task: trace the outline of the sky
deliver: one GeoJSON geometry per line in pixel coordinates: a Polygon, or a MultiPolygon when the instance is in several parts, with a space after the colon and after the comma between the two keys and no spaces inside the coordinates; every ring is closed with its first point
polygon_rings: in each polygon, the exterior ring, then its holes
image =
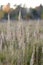
{"type": "Polygon", "coordinates": [[[43,6],[43,0],[0,0],[0,5],[6,5],[8,3],[12,4],[11,5],[12,8],[14,6],[12,5],[18,4],[16,5],[22,4],[23,7],[24,3],[26,5],[24,6],[28,8],[33,7],[33,8],[40,5],[41,3],[43,6]]]}

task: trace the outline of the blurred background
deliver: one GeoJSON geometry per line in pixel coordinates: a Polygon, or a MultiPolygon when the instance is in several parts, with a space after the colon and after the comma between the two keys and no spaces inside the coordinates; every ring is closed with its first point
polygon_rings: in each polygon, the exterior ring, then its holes
{"type": "Polygon", "coordinates": [[[32,0],[32,1],[31,0],[27,0],[27,1],[21,1],[21,0],[19,1],[19,0],[17,0],[17,2],[15,0],[12,1],[12,0],[10,1],[7,0],[7,1],[4,1],[4,0],[0,1],[0,20],[7,20],[8,19],[7,15],[8,15],[8,11],[7,12],[8,8],[10,6],[10,10],[9,10],[10,18],[11,20],[18,20],[19,12],[21,13],[21,18],[22,20],[29,20],[30,19],[34,20],[35,19],[37,20],[37,19],[43,19],[43,3],[42,0],[39,1],[39,0],[37,1],[35,0],[35,1],[32,0]],[[3,7],[4,7],[4,10],[3,10],[3,7]],[[8,5],[10,5],[8,6],[8,5]]]}

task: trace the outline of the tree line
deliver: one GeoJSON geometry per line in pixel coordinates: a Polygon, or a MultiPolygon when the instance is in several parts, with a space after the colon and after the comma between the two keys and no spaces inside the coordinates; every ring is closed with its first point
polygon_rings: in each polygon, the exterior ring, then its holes
{"type": "MultiPolygon", "coordinates": [[[[34,8],[30,8],[22,7],[19,5],[15,8],[16,9],[10,8],[10,13],[9,11],[10,17],[10,19],[13,20],[18,20],[19,12],[21,8],[21,19],[25,20],[34,19],[43,19],[43,6],[41,5],[34,8]]],[[[8,13],[4,11],[3,11],[2,7],[4,6],[1,6],[0,9],[0,20],[5,19],[7,20],[8,18],[8,13]]]]}

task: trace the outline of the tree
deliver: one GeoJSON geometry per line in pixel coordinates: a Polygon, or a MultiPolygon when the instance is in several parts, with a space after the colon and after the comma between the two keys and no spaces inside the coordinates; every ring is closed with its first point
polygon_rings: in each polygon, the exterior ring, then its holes
{"type": "Polygon", "coordinates": [[[0,21],[4,16],[4,12],[0,10],[0,21]]]}
{"type": "Polygon", "coordinates": [[[39,14],[38,16],[37,10],[33,9],[32,11],[33,17],[34,19],[38,19],[39,18],[39,14]]]}
{"type": "Polygon", "coordinates": [[[7,13],[8,13],[8,22],[10,18],[9,14],[10,12],[10,4],[8,3],[7,5],[3,6],[3,11],[7,13]]]}
{"type": "Polygon", "coordinates": [[[3,6],[3,11],[7,13],[11,12],[10,11],[10,4],[8,2],[8,4],[3,6]]]}
{"type": "Polygon", "coordinates": [[[43,9],[41,12],[41,19],[43,19],[43,9]]]}

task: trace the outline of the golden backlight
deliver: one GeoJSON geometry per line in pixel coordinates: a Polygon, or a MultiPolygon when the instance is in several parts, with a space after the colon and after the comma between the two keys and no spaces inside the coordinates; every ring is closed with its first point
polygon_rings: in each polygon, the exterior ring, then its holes
{"type": "Polygon", "coordinates": [[[3,6],[3,11],[7,13],[10,11],[10,4],[8,2],[8,4],[3,6]]]}

